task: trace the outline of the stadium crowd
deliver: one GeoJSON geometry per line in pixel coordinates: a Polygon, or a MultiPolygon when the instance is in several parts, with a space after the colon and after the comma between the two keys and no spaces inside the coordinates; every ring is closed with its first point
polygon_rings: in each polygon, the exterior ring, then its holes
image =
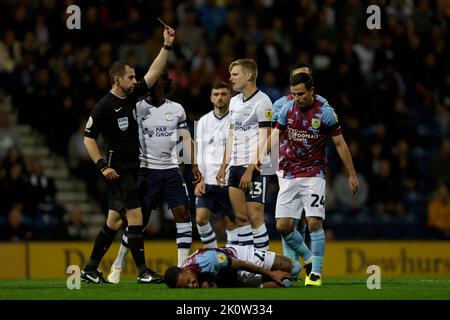
{"type": "MultiPolygon", "coordinates": [[[[160,50],[160,27],[157,16],[176,29],[175,47],[169,62],[169,74],[174,86],[170,98],[184,105],[192,131],[196,120],[211,109],[209,95],[212,82],[229,80],[228,66],[230,62],[242,57],[256,59],[259,69],[258,87],[274,101],[289,91],[289,66],[298,61],[310,65],[319,94],[325,96],[338,113],[358,174],[361,188],[355,197],[346,191],[346,177],[334,148],[329,149],[326,231],[329,239],[450,239],[450,82],[448,45],[450,41],[450,7],[446,1],[408,0],[376,1],[336,0],[252,0],[131,1],[110,3],[106,1],[11,0],[0,3],[0,87],[4,93],[12,96],[19,123],[30,124],[45,136],[47,145],[66,158],[73,174],[85,180],[92,197],[102,202],[102,191],[97,187],[100,176],[82,144],[84,126],[95,103],[110,87],[108,70],[114,60],[123,59],[134,64],[138,78],[160,50]],[[72,4],[81,6],[81,30],[66,28],[66,7],[72,4]],[[366,9],[371,3],[381,7],[381,30],[368,30],[366,9]]],[[[7,114],[0,114],[0,240],[32,239],[82,239],[85,232],[78,213],[70,213],[72,222],[63,222],[64,210],[55,200],[56,189],[51,177],[46,177],[39,159],[27,159],[22,156],[19,141],[9,126],[7,114]],[[43,227],[49,219],[56,219],[55,228],[48,230],[43,227]],[[70,223],[79,225],[74,238],[68,232],[70,223]]],[[[277,186],[273,178],[265,214],[271,238],[279,237],[274,228],[274,214],[277,186]]]]}

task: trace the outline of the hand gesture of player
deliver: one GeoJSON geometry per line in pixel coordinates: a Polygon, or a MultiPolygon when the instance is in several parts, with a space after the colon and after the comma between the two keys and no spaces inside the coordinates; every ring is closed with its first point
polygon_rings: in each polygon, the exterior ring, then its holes
{"type": "Polygon", "coordinates": [[[195,187],[194,192],[195,196],[200,197],[204,196],[205,192],[205,186],[206,188],[203,178],[195,187]]]}
{"type": "Polygon", "coordinates": [[[202,179],[202,174],[199,169],[198,166],[199,165],[193,165],[192,174],[193,172],[194,179],[193,183],[195,184],[199,183],[202,179]]]}
{"type": "Polygon", "coordinates": [[[283,271],[279,270],[275,270],[270,272],[271,276],[272,279],[279,285],[283,287],[284,287],[283,280],[286,279],[292,280],[292,276],[290,273],[283,271]]]}
{"type": "Polygon", "coordinates": [[[216,180],[218,184],[220,187],[224,187],[225,184],[226,168],[222,165],[216,177],[216,180]]]}
{"type": "Polygon", "coordinates": [[[353,193],[354,194],[356,193],[359,187],[359,181],[356,175],[350,175],[348,178],[348,180],[349,186],[353,193]]]}
{"type": "Polygon", "coordinates": [[[246,192],[252,182],[253,170],[256,167],[250,164],[242,176],[240,181],[239,188],[241,191],[246,192]]]}

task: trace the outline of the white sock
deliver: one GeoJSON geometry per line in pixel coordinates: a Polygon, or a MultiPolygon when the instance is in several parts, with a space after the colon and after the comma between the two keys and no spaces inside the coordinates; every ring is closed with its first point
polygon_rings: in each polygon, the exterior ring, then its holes
{"type": "Polygon", "coordinates": [[[178,267],[182,267],[181,266],[184,261],[189,255],[191,245],[192,241],[192,224],[191,222],[187,222],[185,223],[176,223],[176,227],[177,231],[176,240],[178,248],[178,267]]]}
{"type": "Polygon", "coordinates": [[[206,248],[217,248],[217,242],[216,235],[209,221],[206,225],[202,226],[198,224],[197,223],[197,227],[200,237],[200,238],[206,248]]]}
{"type": "Polygon", "coordinates": [[[226,230],[227,239],[227,243],[226,246],[228,247],[232,245],[237,245],[238,243],[238,228],[231,230],[226,230]]]}
{"type": "Polygon", "coordinates": [[[253,239],[253,234],[252,229],[250,224],[247,225],[243,226],[242,226],[236,229],[238,234],[238,239],[239,243],[238,244],[242,246],[252,246],[252,248],[254,244],[253,239]]]}
{"type": "Polygon", "coordinates": [[[121,244],[119,250],[118,254],[113,264],[113,265],[118,266],[122,266],[122,268],[125,264],[126,258],[126,256],[130,250],[130,249],[121,244]]]}
{"type": "Polygon", "coordinates": [[[257,249],[264,250],[268,250],[269,248],[269,238],[265,224],[264,222],[262,225],[254,229],[252,229],[254,246],[257,249]]]}

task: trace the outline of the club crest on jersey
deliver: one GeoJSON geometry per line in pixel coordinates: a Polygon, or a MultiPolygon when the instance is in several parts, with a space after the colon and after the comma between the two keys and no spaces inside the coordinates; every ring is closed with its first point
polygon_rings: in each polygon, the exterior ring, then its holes
{"type": "Polygon", "coordinates": [[[251,113],[252,109],[249,107],[248,107],[244,109],[244,114],[245,116],[249,116],[251,113]]]}
{"type": "Polygon", "coordinates": [[[266,109],[265,112],[265,116],[268,121],[271,121],[273,116],[273,112],[272,109],[266,109]]]}
{"type": "Polygon", "coordinates": [[[219,253],[221,254],[217,254],[216,256],[217,260],[219,263],[223,263],[226,262],[227,258],[225,254],[219,253]]]}
{"type": "Polygon", "coordinates": [[[127,130],[129,125],[128,118],[129,117],[125,117],[121,118],[118,118],[118,124],[119,128],[123,131],[126,131],[127,130]]]}
{"type": "Polygon", "coordinates": [[[170,113],[166,113],[165,115],[165,119],[168,121],[173,121],[174,119],[174,118],[173,114],[169,112],[170,113]]]}
{"type": "Polygon", "coordinates": [[[320,127],[321,123],[321,119],[314,118],[313,117],[311,121],[311,125],[314,129],[318,129],[320,127]]]}

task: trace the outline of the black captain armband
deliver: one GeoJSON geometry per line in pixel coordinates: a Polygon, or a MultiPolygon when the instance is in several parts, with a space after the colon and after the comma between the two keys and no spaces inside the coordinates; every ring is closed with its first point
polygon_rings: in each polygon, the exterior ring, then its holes
{"type": "Polygon", "coordinates": [[[168,51],[171,51],[173,48],[174,47],[170,44],[164,43],[163,48],[168,51]]]}
{"type": "Polygon", "coordinates": [[[100,171],[101,172],[102,172],[109,167],[105,160],[102,158],[100,159],[96,162],[96,164],[97,166],[100,171]]]}

